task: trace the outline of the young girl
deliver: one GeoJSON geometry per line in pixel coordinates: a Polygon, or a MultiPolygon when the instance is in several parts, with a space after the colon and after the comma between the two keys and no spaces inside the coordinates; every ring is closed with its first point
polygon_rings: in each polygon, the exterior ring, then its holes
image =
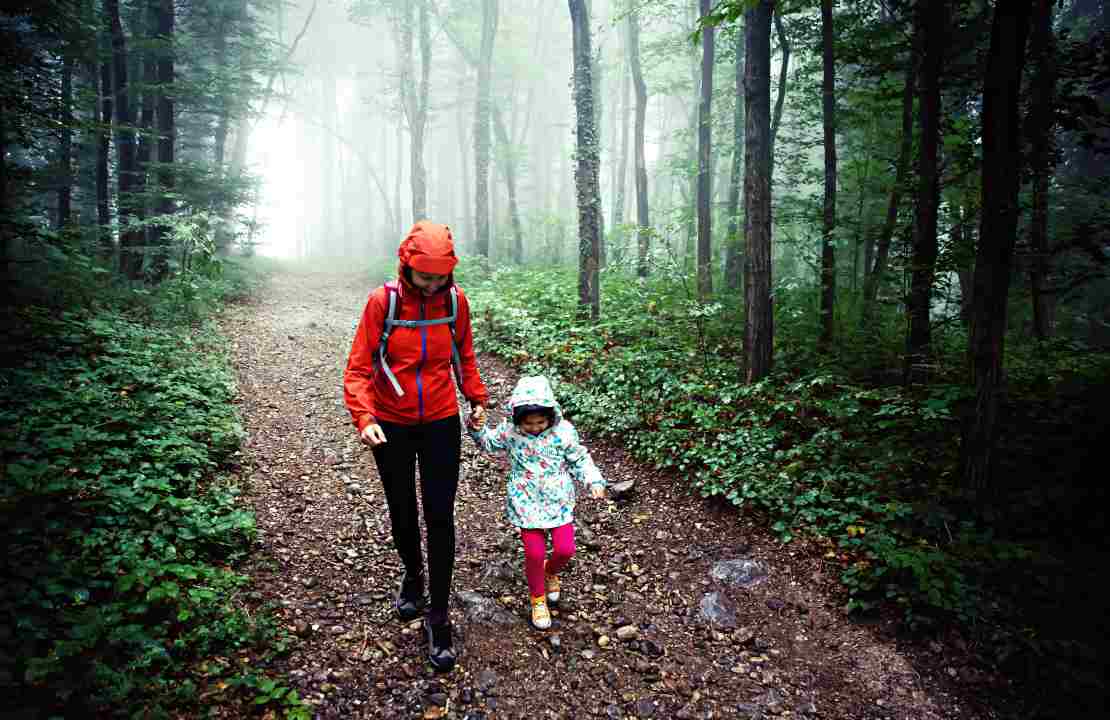
{"type": "Polygon", "coordinates": [[[525,553],[525,570],[531,597],[531,622],[538,629],[548,629],[552,623],[547,603],[559,601],[560,585],[558,574],[575,554],[573,518],[576,479],[589,488],[593,498],[604,498],[605,481],[585,448],[581,445],[576,429],[562,415],[548,380],[541,376],[520,378],[506,407],[508,416],[492,429],[486,428],[481,418],[472,417],[467,431],[483,451],[494,453],[507,453],[512,461],[507,484],[507,517],[520,531],[525,553]],[[551,532],[553,548],[551,558],[546,560],[546,532],[551,532]]]}

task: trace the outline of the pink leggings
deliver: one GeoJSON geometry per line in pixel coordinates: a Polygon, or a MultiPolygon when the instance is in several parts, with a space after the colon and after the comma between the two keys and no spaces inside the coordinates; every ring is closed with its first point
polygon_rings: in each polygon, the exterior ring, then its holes
{"type": "MultiPolygon", "coordinates": [[[[544,565],[546,554],[546,529],[521,528],[520,531],[525,553],[525,571],[531,595],[537,597],[545,594],[544,565]]],[[[550,529],[553,547],[548,569],[553,574],[560,572],[575,554],[574,528],[572,523],[550,529]]]]}

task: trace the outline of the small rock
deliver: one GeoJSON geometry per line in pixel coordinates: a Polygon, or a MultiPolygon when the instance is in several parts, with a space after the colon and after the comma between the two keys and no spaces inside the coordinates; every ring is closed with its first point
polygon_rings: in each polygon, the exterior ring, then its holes
{"type": "Polygon", "coordinates": [[[443,692],[435,692],[428,695],[428,701],[432,704],[436,706],[442,707],[446,706],[448,698],[447,694],[443,692]]]}
{"type": "Polygon", "coordinates": [[[619,640],[624,641],[628,641],[637,638],[640,630],[634,625],[625,625],[617,629],[616,634],[619,640]]]}
{"type": "Polygon", "coordinates": [[[644,718],[650,718],[654,716],[657,708],[655,702],[649,698],[642,698],[635,703],[634,708],[637,717],[644,718]]]}
{"type": "Polygon", "coordinates": [[[591,649],[586,649],[581,652],[582,658],[586,660],[592,660],[596,656],[596,652],[591,649]]]}
{"type": "Polygon", "coordinates": [[[487,694],[497,684],[499,677],[492,669],[486,668],[481,671],[478,676],[478,689],[487,694]]]}
{"type": "Polygon", "coordinates": [[[719,561],[713,565],[710,574],[714,580],[733,586],[746,587],[751,587],[765,580],[767,576],[767,571],[762,565],[755,561],[747,558],[739,558],[719,561]]]}
{"type": "Polygon", "coordinates": [[[306,588],[310,588],[314,587],[317,583],[317,579],[312,576],[301,578],[301,584],[306,588]]]}
{"type": "Polygon", "coordinates": [[[607,491],[609,497],[615,500],[627,499],[633,494],[635,486],[635,480],[629,480],[612,484],[608,486],[607,491]]]}
{"type": "Polygon", "coordinates": [[[705,593],[699,604],[699,619],[719,627],[732,628],[736,627],[736,613],[731,601],[719,592],[705,593]]]}
{"type": "Polygon", "coordinates": [[[605,635],[601,635],[597,640],[598,646],[603,647],[607,647],[610,643],[610,638],[605,635]]]}
{"type": "Polygon", "coordinates": [[[558,652],[562,649],[562,643],[561,638],[559,634],[553,634],[549,636],[548,641],[553,651],[558,652]]]}
{"type": "Polygon", "coordinates": [[[640,642],[640,649],[647,656],[655,658],[661,657],[664,653],[663,649],[659,644],[654,641],[649,639],[645,639],[640,642]]]}
{"type": "Polygon", "coordinates": [[[783,600],[776,598],[769,598],[766,602],[766,606],[770,609],[776,611],[781,610],[786,604],[783,600]]]}

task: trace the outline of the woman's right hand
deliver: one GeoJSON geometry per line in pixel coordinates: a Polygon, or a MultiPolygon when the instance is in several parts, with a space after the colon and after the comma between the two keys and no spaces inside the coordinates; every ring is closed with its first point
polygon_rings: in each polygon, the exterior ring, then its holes
{"type": "Polygon", "coordinates": [[[375,447],[387,442],[383,429],[378,423],[370,423],[364,428],[360,434],[360,440],[365,444],[375,447]]]}

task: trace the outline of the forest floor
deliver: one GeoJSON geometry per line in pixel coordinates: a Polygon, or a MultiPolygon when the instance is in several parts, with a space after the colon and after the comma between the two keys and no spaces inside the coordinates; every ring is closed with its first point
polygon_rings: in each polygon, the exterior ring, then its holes
{"type": "MultiPolygon", "coordinates": [[[[636,463],[618,445],[584,439],[609,482],[635,480],[635,491],[621,499],[580,499],[577,514],[579,553],[563,578],[564,597],[551,630],[539,633],[530,626],[519,538],[503,516],[503,460],[480,455],[466,438],[457,507],[458,546],[452,610],[459,661],[452,673],[431,672],[419,623],[398,622],[390,605],[400,573],[380,485],[370,452],[359,444],[343,403],[341,377],[353,331],[369,289],[364,272],[341,274],[280,272],[252,299],[229,310],[223,323],[238,373],[242,416],[249,434],[241,455],[246,499],[257,513],[258,548],[242,571],[252,578],[251,604],[275,604],[285,625],[301,639],[276,666],[320,718],[538,718],[542,717],[919,719],[998,718],[999,679],[974,668],[969,649],[953,636],[911,643],[888,622],[861,624],[845,615],[835,567],[826,567],[824,548],[797,541],[785,546],[745,515],[692,493],[682,477],[636,463]]],[[[505,401],[515,379],[513,371],[494,357],[481,356],[478,363],[495,402],[505,401]]]]}

